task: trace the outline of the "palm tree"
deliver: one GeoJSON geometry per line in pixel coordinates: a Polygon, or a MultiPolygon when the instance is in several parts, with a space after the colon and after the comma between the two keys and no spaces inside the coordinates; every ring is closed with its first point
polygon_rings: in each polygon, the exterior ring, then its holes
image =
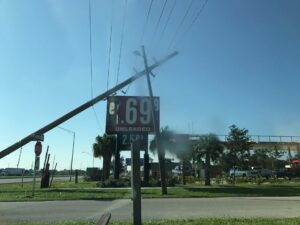
{"type": "Polygon", "coordinates": [[[215,162],[221,157],[224,147],[221,142],[215,134],[210,134],[202,136],[201,136],[195,146],[194,145],[194,150],[195,158],[199,161],[203,158],[205,158],[205,185],[210,185],[210,167],[211,161],[215,162]]]}
{"type": "Polygon", "coordinates": [[[158,153],[158,157],[160,170],[161,182],[161,190],[163,195],[168,193],[167,192],[166,176],[165,163],[165,155],[166,151],[170,149],[173,144],[173,139],[174,135],[173,132],[168,129],[168,127],[162,128],[159,134],[159,136],[154,138],[150,143],[150,149],[153,153],[156,152],[158,153]]]}
{"type": "Polygon", "coordinates": [[[110,170],[111,159],[115,152],[116,144],[116,138],[114,135],[110,135],[104,134],[102,137],[98,135],[95,140],[96,141],[93,145],[93,153],[94,157],[104,158],[103,159],[103,166],[102,181],[104,181],[108,179],[109,178],[110,170]]]}

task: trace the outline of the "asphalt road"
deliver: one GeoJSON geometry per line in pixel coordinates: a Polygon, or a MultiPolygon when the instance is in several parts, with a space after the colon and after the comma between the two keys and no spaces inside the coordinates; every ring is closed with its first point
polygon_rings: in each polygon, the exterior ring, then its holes
{"type": "MultiPolygon", "coordinates": [[[[212,217],[236,217],[251,218],[255,217],[276,218],[299,217],[300,213],[300,197],[228,197],[224,198],[200,198],[168,199],[142,199],[142,216],[143,220],[158,219],[178,219],[189,218],[212,217]]],[[[121,199],[119,200],[95,200],[63,201],[33,202],[0,202],[0,224],[9,224],[16,223],[20,221],[43,222],[48,222],[66,220],[98,220],[103,213],[108,212],[112,212],[112,220],[132,220],[132,202],[128,199],[121,199]]]]}

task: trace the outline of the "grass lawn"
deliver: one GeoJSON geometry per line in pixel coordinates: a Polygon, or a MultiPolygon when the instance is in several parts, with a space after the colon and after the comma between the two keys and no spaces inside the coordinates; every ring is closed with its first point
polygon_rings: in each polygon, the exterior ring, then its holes
{"type": "MultiPolygon", "coordinates": [[[[223,218],[219,219],[215,218],[202,218],[204,219],[186,220],[163,220],[155,221],[143,222],[143,224],[148,225],[171,225],[175,224],[182,225],[199,225],[197,224],[206,225],[293,225],[300,224],[300,218],[278,219],[245,219],[223,218]]],[[[93,222],[76,222],[69,221],[65,222],[62,222],[46,224],[49,225],[94,225],[97,223],[93,222]]],[[[108,223],[111,225],[130,225],[134,223],[130,222],[120,221],[122,222],[114,222],[108,223]]],[[[18,223],[18,225],[29,225],[32,223],[18,223]]],[[[43,224],[34,224],[37,225],[45,225],[43,224]]]]}
{"type": "MultiPolygon", "coordinates": [[[[106,189],[96,188],[96,182],[86,182],[82,181],[77,184],[76,183],[65,181],[66,182],[58,181],[53,183],[53,187],[48,189],[39,189],[39,184],[37,181],[35,196],[34,198],[31,197],[32,191],[32,183],[25,183],[22,189],[21,184],[0,184],[0,201],[34,201],[57,200],[77,200],[100,199],[114,199],[131,198],[131,189],[106,189]]],[[[159,188],[142,189],[142,198],[169,198],[220,197],[234,197],[281,196],[300,196],[300,183],[287,183],[285,184],[263,184],[259,186],[255,184],[241,184],[233,186],[231,185],[218,185],[207,187],[201,185],[195,186],[183,186],[175,188],[168,188],[168,195],[161,196],[159,188]]]]}

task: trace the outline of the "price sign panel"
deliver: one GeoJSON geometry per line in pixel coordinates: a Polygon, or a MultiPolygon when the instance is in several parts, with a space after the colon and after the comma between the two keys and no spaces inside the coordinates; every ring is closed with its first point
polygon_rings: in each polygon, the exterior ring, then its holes
{"type": "MultiPolygon", "coordinates": [[[[150,97],[140,96],[110,96],[107,101],[107,108],[106,129],[106,133],[110,134],[123,133],[150,133],[154,132],[154,127],[152,117],[151,106],[151,102],[150,97]]],[[[154,97],[154,120],[157,128],[159,129],[159,112],[160,110],[159,97],[154,97]]]]}
{"type": "Polygon", "coordinates": [[[117,136],[118,144],[118,148],[121,150],[130,150],[131,148],[131,143],[136,140],[139,140],[140,142],[140,149],[143,150],[147,150],[148,148],[148,134],[146,133],[119,133],[117,136]]]}

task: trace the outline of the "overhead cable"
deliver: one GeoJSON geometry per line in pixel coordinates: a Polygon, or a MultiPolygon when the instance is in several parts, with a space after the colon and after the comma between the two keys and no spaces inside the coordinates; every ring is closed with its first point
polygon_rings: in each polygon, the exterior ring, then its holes
{"type": "Polygon", "coordinates": [[[184,23],[187,17],[187,16],[189,13],[195,0],[191,0],[189,5],[181,21],[174,34],[173,38],[172,38],[170,43],[168,49],[170,49],[177,36],[179,31],[184,23]]]}
{"type": "MultiPolygon", "coordinates": [[[[149,20],[149,19],[151,12],[152,7],[154,0],[151,0],[149,7],[148,7],[146,19],[145,23],[143,27],[142,34],[139,45],[143,45],[142,44],[146,30],[149,20]]],[[[125,95],[128,91],[130,86],[128,86],[126,90],[127,91],[123,91],[122,89],[122,91],[125,95]]],[[[136,57],[135,60],[134,65],[138,64],[137,63],[137,58],[139,57],[136,57]]]]}
{"type": "Polygon", "coordinates": [[[157,31],[162,17],[164,13],[165,8],[168,0],[165,0],[163,7],[158,20],[156,24],[155,30],[154,33],[154,37],[157,31]]]}
{"type": "Polygon", "coordinates": [[[142,44],[146,29],[148,24],[149,18],[151,11],[153,3],[154,0],[151,0],[148,10],[146,19],[143,29],[141,38],[140,43],[141,44],[142,44]]]}
{"type": "Polygon", "coordinates": [[[199,18],[201,14],[206,6],[208,2],[208,0],[205,0],[203,4],[200,7],[197,13],[193,19],[190,24],[185,31],[182,36],[175,45],[178,45],[179,42],[183,43],[184,38],[186,37],[189,32],[195,24],[199,18]]]}
{"type": "Polygon", "coordinates": [[[155,29],[153,34],[152,43],[150,47],[149,46],[149,50],[150,52],[153,48],[154,43],[155,44],[156,35],[161,21],[161,19],[164,13],[166,5],[168,0],[165,0],[161,11],[160,15],[156,24],[155,29]]]}
{"type": "Polygon", "coordinates": [[[117,72],[116,85],[118,84],[119,76],[120,69],[120,65],[122,53],[123,44],[124,36],[124,31],[126,18],[127,10],[127,4],[128,0],[125,0],[125,5],[123,17],[122,29],[121,34],[121,40],[119,52],[119,56],[118,63],[117,72]]]}
{"type": "Polygon", "coordinates": [[[110,73],[110,67],[111,57],[111,53],[112,37],[112,33],[113,29],[112,25],[113,21],[113,5],[114,1],[112,1],[111,16],[110,32],[109,43],[109,47],[108,62],[107,80],[107,91],[109,87],[110,73]]]}
{"type": "Polygon", "coordinates": [[[91,91],[91,100],[93,97],[93,65],[92,48],[92,26],[91,5],[91,0],[89,0],[89,48],[90,52],[89,50],[90,56],[90,75],[91,91]]]}
{"type": "Polygon", "coordinates": [[[168,15],[168,17],[162,31],[160,39],[161,40],[168,25],[174,10],[176,5],[176,1],[178,0],[174,0],[172,7],[168,15]]]}
{"type": "MultiPolygon", "coordinates": [[[[92,42],[92,19],[91,4],[91,0],[89,0],[89,38],[90,44],[89,42],[90,58],[90,72],[91,90],[91,99],[93,99],[93,65],[92,42]]],[[[92,105],[92,107],[94,114],[95,118],[100,129],[101,130],[102,130],[100,122],[95,110],[94,105],[92,105]]]]}

